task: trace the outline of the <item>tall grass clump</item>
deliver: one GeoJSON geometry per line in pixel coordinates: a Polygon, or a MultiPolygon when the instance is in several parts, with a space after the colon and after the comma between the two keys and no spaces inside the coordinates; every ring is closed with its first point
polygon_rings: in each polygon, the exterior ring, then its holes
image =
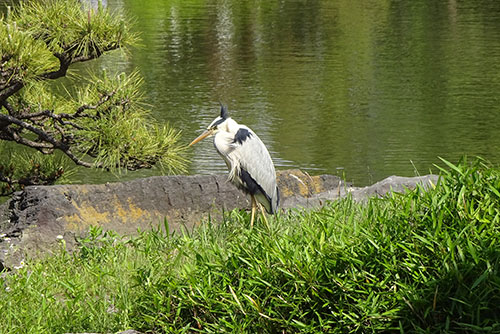
{"type": "Polygon", "coordinates": [[[318,210],[281,214],[267,223],[259,222],[250,230],[248,213],[234,211],[227,214],[221,223],[208,222],[191,232],[173,234],[160,229],[142,233],[133,239],[123,240],[112,234],[94,230],[81,244],[80,250],[72,255],[64,253],[43,261],[34,261],[15,273],[6,275],[0,294],[0,308],[8,311],[2,313],[1,333],[22,332],[32,328],[53,333],[76,332],[110,332],[131,328],[147,333],[455,333],[500,332],[500,231],[500,170],[479,159],[471,162],[465,160],[456,166],[446,161],[439,182],[429,191],[420,187],[404,194],[393,194],[383,199],[371,199],[364,203],[357,203],[348,198],[329,204],[318,210]]]}

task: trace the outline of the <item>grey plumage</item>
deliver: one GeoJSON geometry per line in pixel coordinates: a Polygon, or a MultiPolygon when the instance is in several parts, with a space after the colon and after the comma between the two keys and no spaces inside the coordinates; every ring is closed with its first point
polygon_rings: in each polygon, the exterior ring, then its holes
{"type": "Polygon", "coordinates": [[[276,176],[274,166],[268,150],[258,136],[250,129],[244,125],[240,125],[233,121],[238,127],[240,131],[249,132],[245,141],[237,140],[236,135],[232,136],[232,131],[229,136],[222,132],[218,132],[214,138],[214,144],[217,149],[227,164],[230,171],[229,176],[229,180],[234,183],[237,187],[250,194],[254,195],[259,202],[265,207],[268,213],[274,213],[279,203],[279,194],[276,182],[276,176]],[[251,180],[242,177],[246,171],[251,178],[251,180]],[[257,184],[256,190],[251,182],[252,179],[257,184]],[[220,146],[225,147],[225,151],[221,152],[220,146]]]}

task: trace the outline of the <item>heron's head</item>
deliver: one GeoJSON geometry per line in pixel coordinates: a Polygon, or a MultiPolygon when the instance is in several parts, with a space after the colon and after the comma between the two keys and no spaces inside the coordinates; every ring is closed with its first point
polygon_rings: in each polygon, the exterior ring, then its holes
{"type": "Polygon", "coordinates": [[[219,130],[223,129],[226,124],[228,119],[230,119],[228,114],[227,109],[224,105],[221,104],[221,111],[220,116],[214,119],[204,132],[190,143],[189,146],[191,146],[208,137],[215,135],[219,130]]]}

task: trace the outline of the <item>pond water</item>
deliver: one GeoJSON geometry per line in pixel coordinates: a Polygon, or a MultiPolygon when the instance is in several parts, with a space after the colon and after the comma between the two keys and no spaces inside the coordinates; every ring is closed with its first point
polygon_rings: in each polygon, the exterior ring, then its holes
{"type": "MultiPolygon", "coordinates": [[[[394,174],[408,176],[428,173],[442,156],[455,163],[463,154],[481,156],[496,164],[500,163],[500,1],[471,1],[307,0],[301,1],[269,0],[107,0],[109,7],[119,8],[136,19],[135,30],[141,33],[142,43],[125,56],[117,51],[79,69],[95,68],[131,72],[137,67],[144,78],[146,96],[156,118],[183,131],[182,140],[186,145],[202,131],[219,112],[219,100],[227,105],[233,118],[253,129],[267,145],[278,169],[299,168],[313,174],[331,173],[343,176],[357,185],[367,185],[394,174]]],[[[189,173],[225,173],[227,168],[208,140],[194,146],[190,152],[189,173]]],[[[76,182],[103,182],[114,180],[109,174],[79,170],[76,182]]],[[[126,178],[153,175],[157,170],[126,174],[126,178]]]]}

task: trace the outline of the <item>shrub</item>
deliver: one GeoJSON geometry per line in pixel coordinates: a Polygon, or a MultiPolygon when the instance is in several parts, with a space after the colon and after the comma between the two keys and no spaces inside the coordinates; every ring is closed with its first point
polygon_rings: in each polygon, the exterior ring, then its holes
{"type": "Polygon", "coordinates": [[[230,332],[253,333],[459,333],[500,332],[500,254],[498,250],[500,221],[500,171],[481,160],[465,161],[456,166],[446,162],[448,169],[442,169],[439,183],[427,192],[421,188],[358,204],[349,198],[331,203],[318,210],[283,213],[266,223],[258,222],[251,230],[248,213],[235,211],[228,213],[220,223],[208,222],[191,232],[170,234],[168,228],[139,233],[138,237],[127,240],[95,228],[81,244],[80,251],[70,255],[64,252],[45,261],[36,261],[3,279],[8,291],[0,290],[0,307],[4,312],[0,332],[17,332],[33,328],[53,333],[85,331],[108,332],[131,328],[150,333],[215,333],[230,332]]]}

